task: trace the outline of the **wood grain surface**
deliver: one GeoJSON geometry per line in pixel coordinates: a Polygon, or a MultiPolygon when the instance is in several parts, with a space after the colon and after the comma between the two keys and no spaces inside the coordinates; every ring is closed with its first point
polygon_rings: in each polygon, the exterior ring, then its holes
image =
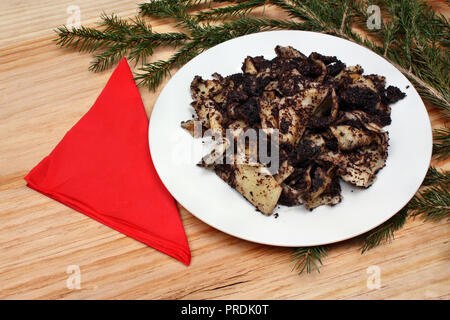
{"type": "MultiPolygon", "coordinates": [[[[92,55],[57,48],[52,41],[55,36],[53,29],[67,22],[67,8],[72,4],[81,8],[81,24],[94,26],[101,12],[116,13],[122,17],[133,17],[137,12],[136,1],[112,0],[42,0],[38,1],[10,0],[0,2],[0,271],[0,299],[307,299],[448,299],[450,295],[450,269],[449,222],[425,223],[418,219],[409,221],[392,242],[360,255],[359,242],[352,240],[332,245],[320,273],[297,275],[290,260],[292,249],[259,245],[234,238],[212,228],[197,219],[181,207],[181,214],[192,252],[192,264],[187,268],[179,262],[26,187],[23,178],[40,160],[50,152],[63,136],[88,110],[108,80],[111,70],[95,74],[87,70],[92,55]],[[81,273],[81,289],[67,289],[68,267],[73,265],[79,266],[81,273]],[[381,273],[381,289],[369,289],[367,284],[369,266],[379,266],[381,273]]],[[[149,116],[158,94],[139,88],[149,116]]],[[[427,105],[434,128],[445,126],[434,107],[427,105]]],[[[167,20],[154,21],[155,30],[161,31],[173,29],[173,25],[167,20]]],[[[431,5],[447,14],[448,8],[444,1],[433,1],[431,5]]],[[[271,8],[265,11],[268,16],[281,17],[283,13],[271,8]]],[[[450,169],[449,162],[434,162],[438,167],[450,169]]],[[[158,51],[155,58],[166,57],[170,51],[158,51]]]]}

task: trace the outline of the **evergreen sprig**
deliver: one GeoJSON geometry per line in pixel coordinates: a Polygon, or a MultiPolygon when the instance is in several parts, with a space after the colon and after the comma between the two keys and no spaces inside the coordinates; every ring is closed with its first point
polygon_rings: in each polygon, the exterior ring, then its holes
{"type": "MultiPolygon", "coordinates": [[[[115,15],[102,14],[99,29],[82,26],[78,28],[59,27],[56,31],[57,37],[56,42],[59,46],[73,48],[81,52],[95,53],[90,70],[101,71],[112,66],[123,56],[142,64],[136,76],[138,83],[154,91],[170,74],[171,70],[178,68],[206,49],[233,38],[252,33],[271,30],[303,30],[327,33],[358,43],[381,55],[389,61],[409,79],[422,97],[440,108],[446,121],[450,116],[450,94],[449,53],[450,35],[449,21],[445,16],[438,14],[421,0],[362,0],[358,1],[342,0],[228,0],[151,0],[139,5],[139,16],[131,20],[125,20],[115,15]],[[171,19],[180,30],[176,32],[160,33],[152,31],[151,25],[144,18],[171,19]],[[289,15],[290,19],[271,19],[254,15],[253,10],[262,7],[278,7],[289,15]],[[379,5],[383,14],[380,28],[369,30],[366,24],[371,13],[367,11],[369,5],[379,5]],[[146,62],[160,46],[175,47],[175,52],[169,59],[146,62]],[[365,30],[368,35],[364,37],[354,31],[359,28],[365,30]]],[[[438,170],[432,167],[428,172],[421,190],[405,207],[385,223],[361,236],[363,243],[361,251],[365,252],[394,238],[394,232],[400,229],[410,216],[422,216],[424,220],[439,221],[449,216],[449,172],[438,170]]],[[[318,270],[327,254],[324,246],[298,248],[292,255],[299,272],[318,270]]],[[[450,129],[434,129],[433,155],[439,159],[447,159],[450,153],[450,129]]]]}
{"type": "Polygon", "coordinates": [[[372,230],[362,236],[363,240],[363,244],[361,248],[361,253],[365,253],[366,251],[371,249],[383,243],[391,241],[394,237],[394,232],[402,228],[406,221],[409,215],[409,211],[407,206],[401,210],[388,220],[379,226],[372,230]]]}
{"type": "Polygon", "coordinates": [[[137,62],[141,61],[145,63],[146,59],[152,55],[155,48],[162,46],[169,46],[176,47],[186,42],[189,38],[187,34],[180,32],[157,33],[152,31],[151,27],[140,17],[127,21],[120,18],[115,15],[103,15],[99,24],[104,30],[89,28],[82,26],[78,28],[59,27],[56,31],[58,37],[56,40],[57,45],[64,47],[70,47],[82,52],[97,52],[89,68],[92,71],[96,72],[105,70],[119,61],[122,57],[126,56],[131,60],[137,62]]]}
{"type": "Polygon", "coordinates": [[[315,270],[320,272],[320,268],[323,264],[321,259],[327,256],[326,246],[315,246],[313,247],[301,247],[296,249],[292,255],[292,259],[291,262],[295,262],[294,268],[297,269],[299,274],[303,273],[305,270],[308,274],[315,270]]]}
{"type": "Polygon", "coordinates": [[[66,26],[62,26],[55,30],[58,36],[56,40],[57,45],[64,47],[70,47],[76,49],[81,52],[92,52],[96,50],[100,50],[112,43],[118,42],[123,38],[119,35],[114,33],[108,32],[103,32],[99,30],[82,26],[78,28],[74,28],[70,29],[66,26]]]}
{"type": "Polygon", "coordinates": [[[437,222],[450,217],[450,171],[437,170],[435,167],[430,167],[424,180],[423,184],[424,188],[418,192],[408,204],[412,216],[420,216],[427,220],[437,222]]]}
{"type": "Polygon", "coordinates": [[[439,170],[434,167],[430,167],[424,180],[422,185],[424,186],[428,186],[432,185],[436,183],[440,183],[448,185],[450,185],[450,171],[447,171],[439,170]]]}
{"type": "Polygon", "coordinates": [[[247,1],[240,1],[233,5],[230,5],[225,7],[213,8],[206,10],[202,10],[195,14],[195,18],[199,21],[212,21],[229,19],[248,14],[255,9],[262,6],[266,4],[267,0],[251,0],[247,1]]]}
{"type": "Polygon", "coordinates": [[[177,26],[182,27],[190,31],[198,29],[199,27],[196,20],[190,15],[188,11],[198,7],[202,2],[206,4],[206,1],[198,0],[151,0],[150,2],[139,4],[139,10],[140,14],[144,16],[158,18],[168,18],[173,19],[177,22],[177,26]]]}
{"type": "Polygon", "coordinates": [[[145,64],[142,68],[139,69],[141,72],[137,74],[135,78],[138,82],[138,84],[143,85],[147,87],[152,90],[156,89],[167,76],[170,75],[171,68],[179,68],[187,62],[198,54],[201,49],[198,46],[196,42],[189,42],[179,49],[170,59],[166,60],[161,60],[145,64]]]}
{"type": "Polygon", "coordinates": [[[433,141],[434,139],[433,148],[433,153],[437,159],[446,159],[449,157],[450,153],[450,129],[446,128],[442,128],[444,129],[435,129],[433,133],[433,141]]]}
{"type": "Polygon", "coordinates": [[[450,217],[450,184],[448,182],[437,182],[421,191],[409,202],[408,206],[411,210],[413,216],[420,216],[427,220],[429,220],[437,222],[450,217]]]}

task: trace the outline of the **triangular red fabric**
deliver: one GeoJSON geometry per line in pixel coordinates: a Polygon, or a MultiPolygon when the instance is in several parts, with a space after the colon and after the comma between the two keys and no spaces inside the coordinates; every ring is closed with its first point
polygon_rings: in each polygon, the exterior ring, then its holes
{"type": "Polygon", "coordinates": [[[52,152],[39,163],[25,178],[30,187],[120,232],[175,258],[187,265],[190,265],[191,255],[176,203],[161,181],[152,163],[148,142],[148,121],[142,101],[125,57],[113,73],[107,84],[93,106],[65,136],[52,152]]]}

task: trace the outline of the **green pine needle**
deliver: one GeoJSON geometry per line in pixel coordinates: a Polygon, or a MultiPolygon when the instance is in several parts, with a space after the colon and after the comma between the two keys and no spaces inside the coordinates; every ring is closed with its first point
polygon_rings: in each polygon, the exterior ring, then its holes
{"type": "Polygon", "coordinates": [[[139,12],[144,16],[154,17],[161,18],[176,18],[184,16],[187,12],[190,7],[198,3],[193,1],[185,0],[152,0],[145,3],[139,4],[139,12]]]}
{"type": "Polygon", "coordinates": [[[147,86],[150,90],[155,90],[160,85],[164,78],[170,75],[171,69],[180,67],[194,57],[200,52],[195,50],[201,50],[196,42],[190,42],[185,45],[178,50],[170,59],[166,61],[162,60],[146,64],[139,70],[143,73],[138,73],[135,78],[139,85],[147,86]]]}
{"type": "Polygon", "coordinates": [[[438,159],[447,159],[450,155],[450,129],[446,128],[442,129],[435,129],[433,132],[433,155],[438,159]]]}
{"type": "Polygon", "coordinates": [[[169,46],[176,47],[186,42],[190,38],[187,34],[180,32],[157,33],[152,31],[151,26],[146,23],[141,17],[137,17],[129,21],[122,19],[115,15],[109,15],[102,14],[100,24],[103,30],[83,27],[70,29],[65,26],[61,27],[56,30],[58,37],[56,40],[57,44],[63,47],[70,47],[76,49],[81,52],[96,52],[93,60],[90,65],[89,70],[96,72],[102,71],[117,63],[121,58],[126,57],[132,61],[145,63],[147,58],[151,56],[156,48],[163,46],[169,46]]]}
{"type": "Polygon", "coordinates": [[[122,40],[122,36],[118,34],[109,32],[103,32],[99,30],[82,26],[79,28],[73,28],[69,29],[67,26],[58,27],[55,31],[57,34],[56,44],[62,47],[69,47],[77,50],[80,52],[93,52],[104,48],[110,45],[110,44],[119,42],[122,40]]]}
{"type": "Polygon", "coordinates": [[[321,259],[327,256],[326,246],[315,246],[313,247],[301,247],[296,249],[292,255],[291,262],[295,262],[294,268],[297,269],[299,274],[303,273],[305,270],[308,274],[315,270],[320,273],[320,268],[323,264],[321,259]]]}
{"type": "Polygon", "coordinates": [[[450,172],[448,171],[439,170],[433,167],[430,167],[425,178],[423,182],[423,186],[428,186],[439,183],[446,185],[450,185],[450,172]]]}
{"type": "Polygon", "coordinates": [[[128,44],[123,42],[119,42],[111,45],[107,47],[107,49],[100,53],[95,56],[89,68],[90,71],[98,72],[106,69],[110,66],[118,62],[125,55],[129,48],[128,44]]]}
{"type": "Polygon", "coordinates": [[[207,2],[200,0],[151,0],[150,2],[139,4],[139,11],[141,15],[150,17],[159,18],[169,18],[173,19],[177,21],[177,25],[191,31],[199,28],[195,19],[189,15],[188,11],[199,6],[203,2],[207,2]]]}
{"type": "Polygon", "coordinates": [[[203,21],[207,20],[210,21],[223,20],[228,19],[247,14],[266,3],[266,0],[251,0],[247,1],[238,2],[237,4],[224,7],[217,8],[213,8],[208,10],[199,11],[195,16],[198,21],[203,21]]]}
{"type": "Polygon", "coordinates": [[[436,179],[442,180],[440,182],[436,182],[432,185],[421,191],[409,202],[408,206],[412,212],[412,216],[421,216],[424,220],[428,221],[428,220],[436,222],[440,221],[446,218],[450,220],[450,185],[448,181],[449,172],[445,173],[447,179],[442,176],[436,179]]]}

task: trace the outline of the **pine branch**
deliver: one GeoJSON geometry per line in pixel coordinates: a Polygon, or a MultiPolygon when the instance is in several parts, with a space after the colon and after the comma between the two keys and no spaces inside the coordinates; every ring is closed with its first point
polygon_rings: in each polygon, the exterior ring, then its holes
{"type": "Polygon", "coordinates": [[[139,10],[140,14],[150,17],[183,19],[187,13],[188,10],[197,5],[202,1],[184,0],[149,0],[151,1],[139,4],[139,10]]]}
{"type": "Polygon", "coordinates": [[[163,18],[169,18],[174,19],[178,22],[177,26],[183,27],[188,30],[195,30],[199,28],[197,22],[194,18],[189,15],[188,11],[195,8],[203,2],[207,2],[200,0],[151,0],[150,2],[139,4],[139,11],[141,15],[150,17],[163,18]]]}
{"type": "Polygon", "coordinates": [[[433,155],[438,159],[447,159],[450,155],[450,130],[449,128],[445,128],[443,129],[435,129],[433,132],[433,155]]]}
{"type": "Polygon", "coordinates": [[[422,191],[411,200],[408,205],[411,210],[413,216],[419,216],[423,217],[425,221],[429,220],[437,222],[442,220],[446,218],[450,221],[450,185],[447,180],[447,183],[443,182],[436,182],[431,186],[422,191]]]}
{"type": "Polygon", "coordinates": [[[128,57],[132,60],[136,60],[136,62],[142,60],[145,64],[147,57],[151,56],[156,48],[163,46],[177,47],[185,43],[189,38],[186,34],[182,33],[171,32],[167,33],[154,33],[146,35],[137,39],[131,39],[131,41],[135,41],[135,45],[130,52],[128,57]]]}
{"type": "Polygon", "coordinates": [[[409,216],[408,205],[402,209],[391,218],[379,226],[363,235],[363,244],[361,248],[361,253],[364,253],[369,250],[383,243],[389,242],[394,239],[394,235],[395,231],[401,229],[409,216]]]}
{"type": "Polygon", "coordinates": [[[433,167],[430,167],[425,178],[423,183],[424,189],[414,196],[412,200],[408,204],[408,208],[413,216],[421,216],[426,221],[432,221],[437,222],[449,217],[450,213],[450,193],[449,189],[450,185],[450,171],[440,171],[433,167]]]}
{"type": "Polygon", "coordinates": [[[280,0],[272,0],[271,3],[285,10],[293,18],[297,18],[307,22],[311,26],[311,30],[347,37],[344,32],[348,19],[348,13],[350,2],[345,0],[330,0],[326,1],[316,0],[305,1],[297,0],[290,1],[280,0]]]}
{"type": "Polygon", "coordinates": [[[186,44],[177,51],[170,59],[165,61],[163,60],[146,64],[141,68],[139,70],[144,72],[136,74],[135,80],[139,82],[137,84],[145,86],[151,90],[155,90],[161,83],[165,77],[169,76],[171,69],[180,67],[197,55],[201,50],[200,46],[195,42],[191,42],[186,44]]]}
{"type": "Polygon", "coordinates": [[[226,22],[219,26],[212,26],[208,25],[203,28],[204,34],[200,35],[198,38],[208,47],[215,45],[224,41],[244,35],[264,31],[285,29],[296,30],[304,30],[309,28],[307,24],[300,22],[272,19],[260,18],[240,17],[240,18],[230,22],[226,22]]]}
{"type": "Polygon", "coordinates": [[[311,273],[315,268],[320,274],[320,268],[323,264],[321,259],[327,256],[326,246],[315,246],[313,247],[301,247],[296,249],[292,255],[291,262],[295,261],[295,265],[294,268],[297,269],[299,274],[303,273],[306,270],[307,273],[311,273]]]}
{"type": "Polygon", "coordinates": [[[424,180],[422,185],[424,186],[428,186],[436,184],[450,185],[450,171],[445,171],[441,170],[441,171],[433,167],[430,167],[424,180]]]}
{"type": "Polygon", "coordinates": [[[137,63],[141,60],[144,64],[147,57],[151,56],[156,48],[162,46],[169,46],[176,47],[186,42],[190,38],[187,34],[180,32],[158,33],[152,32],[151,26],[145,23],[140,17],[127,21],[115,15],[109,16],[102,14],[100,25],[104,30],[83,27],[69,29],[65,26],[58,28],[56,32],[58,36],[57,44],[61,46],[70,47],[77,49],[81,52],[97,52],[88,70],[96,72],[105,70],[119,61],[122,57],[127,56],[128,59],[137,63]]]}
{"type": "Polygon", "coordinates": [[[89,70],[96,72],[102,71],[106,69],[117,62],[123,57],[125,56],[130,47],[130,45],[124,42],[119,42],[108,46],[106,50],[94,56],[94,58],[89,66],[89,70]]]}
{"type": "Polygon", "coordinates": [[[234,5],[226,6],[227,7],[214,8],[207,10],[199,11],[195,16],[198,21],[203,21],[207,20],[210,21],[223,20],[233,18],[238,16],[247,14],[266,3],[266,0],[251,0],[239,2],[234,5]]]}
{"type": "Polygon", "coordinates": [[[116,43],[122,41],[122,36],[118,34],[109,32],[104,32],[95,29],[82,26],[79,28],[74,28],[70,29],[65,26],[57,28],[56,32],[58,37],[59,38],[55,39],[57,45],[61,47],[69,47],[77,50],[80,52],[92,52],[104,48],[112,43],[116,43]]]}
{"type": "Polygon", "coordinates": [[[144,20],[139,16],[129,22],[125,20],[114,14],[108,15],[104,13],[100,16],[101,22],[100,20],[99,26],[104,27],[104,32],[110,32],[123,33],[129,35],[131,35],[136,32],[141,34],[142,33],[151,33],[151,26],[146,24],[144,20]]]}

